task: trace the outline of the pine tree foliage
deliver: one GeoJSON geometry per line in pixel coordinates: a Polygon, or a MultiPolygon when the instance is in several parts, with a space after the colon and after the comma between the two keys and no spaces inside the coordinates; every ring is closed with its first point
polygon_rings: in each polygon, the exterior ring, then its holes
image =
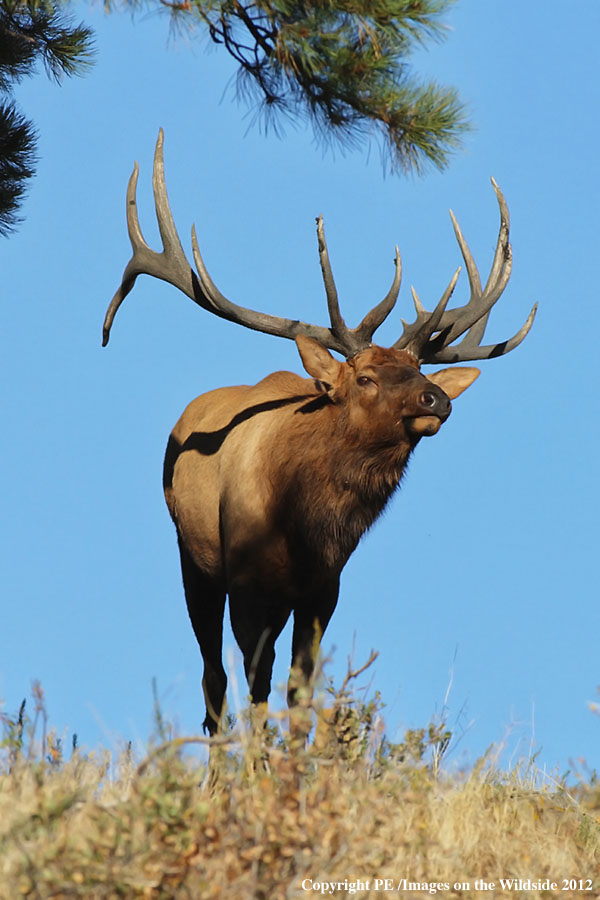
{"type": "Polygon", "coordinates": [[[392,171],[422,171],[429,164],[443,169],[468,126],[464,109],[454,89],[418,81],[408,63],[412,50],[432,39],[444,38],[447,30],[440,18],[455,0],[254,0],[122,0],[127,7],[169,7],[174,27],[202,25],[214,43],[222,45],[238,63],[238,93],[258,103],[256,108],[265,125],[277,128],[285,118],[296,120],[306,115],[320,138],[352,145],[374,135],[379,136],[385,162],[392,171]]]}
{"type": "Polygon", "coordinates": [[[17,210],[24,194],[26,181],[34,174],[35,154],[35,135],[32,125],[18,112],[13,103],[1,103],[0,108],[0,235],[5,236],[15,227],[18,221],[17,210]]]}
{"type": "Polygon", "coordinates": [[[33,124],[20,113],[11,97],[13,86],[24,77],[34,73],[40,60],[43,64],[49,76],[59,82],[63,76],[83,73],[91,62],[92,48],[91,32],[83,25],[74,25],[63,13],[59,0],[0,0],[0,236],[6,236],[14,230],[19,221],[18,211],[24,195],[28,179],[35,173],[35,160],[36,134],[33,124]]]}

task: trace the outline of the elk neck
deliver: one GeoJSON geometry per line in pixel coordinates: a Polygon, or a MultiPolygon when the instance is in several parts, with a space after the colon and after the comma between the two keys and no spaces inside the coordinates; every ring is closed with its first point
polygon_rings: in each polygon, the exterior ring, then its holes
{"type": "Polygon", "coordinates": [[[324,397],[322,403],[313,403],[311,409],[295,432],[295,451],[289,456],[295,460],[294,472],[288,472],[285,490],[280,498],[281,522],[294,541],[302,541],[311,557],[316,556],[330,568],[341,569],[365,532],[381,513],[400,482],[414,444],[406,441],[392,443],[379,440],[353,427],[343,408],[329,402],[324,397]]]}

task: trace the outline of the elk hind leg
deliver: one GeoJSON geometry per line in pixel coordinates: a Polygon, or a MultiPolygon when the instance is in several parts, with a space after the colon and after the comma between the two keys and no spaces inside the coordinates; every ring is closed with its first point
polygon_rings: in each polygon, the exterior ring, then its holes
{"type": "Polygon", "coordinates": [[[222,662],[223,619],[226,595],[224,586],[213,577],[206,574],[194,561],[179,535],[179,544],[183,581],[187,607],[192,626],[202,654],[204,665],[202,684],[206,707],[206,717],[202,727],[212,736],[219,730],[223,714],[227,682],[227,678],[222,662]]]}

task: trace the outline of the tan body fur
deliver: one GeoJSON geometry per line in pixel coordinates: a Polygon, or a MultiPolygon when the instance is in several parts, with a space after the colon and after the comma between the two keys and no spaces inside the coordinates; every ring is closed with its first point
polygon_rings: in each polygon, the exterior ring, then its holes
{"type": "MultiPolygon", "coordinates": [[[[448,397],[434,382],[421,375],[413,357],[401,351],[372,347],[345,363],[338,362],[318,342],[304,337],[297,342],[310,379],[287,372],[273,373],[254,386],[221,388],[196,398],[186,409],[171,434],[165,461],[165,497],[178,532],[188,609],[205,661],[204,689],[207,706],[206,728],[215,732],[222,712],[226,680],[221,661],[222,621],[226,593],[229,597],[233,631],[244,655],[246,672],[254,702],[265,702],[269,692],[275,640],[292,612],[295,620],[292,659],[307,680],[314,664],[314,647],[326,627],[337,600],[340,572],[365,530],[372,524],[399,483],[409,456],[422,434],[434,433],[451,409],[448,397]],[[421,398],[443,406],[441,418],[428,416],[421,398]]],[[[472,382],[478,370],[454,369],[445,371],[448,391],[455,397],[457,380],[472,382]]]]}

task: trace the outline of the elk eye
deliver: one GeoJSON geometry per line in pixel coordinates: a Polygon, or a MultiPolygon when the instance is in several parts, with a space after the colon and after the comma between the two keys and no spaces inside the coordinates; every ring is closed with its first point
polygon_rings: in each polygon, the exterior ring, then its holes
{"type": "Polygon", "coordinates": [[[372,379],[367,376],[363,375],[357,378],[357,384],[360,386],[365,386],[369,384],[373,384],[374,383],[372,379]]]}

